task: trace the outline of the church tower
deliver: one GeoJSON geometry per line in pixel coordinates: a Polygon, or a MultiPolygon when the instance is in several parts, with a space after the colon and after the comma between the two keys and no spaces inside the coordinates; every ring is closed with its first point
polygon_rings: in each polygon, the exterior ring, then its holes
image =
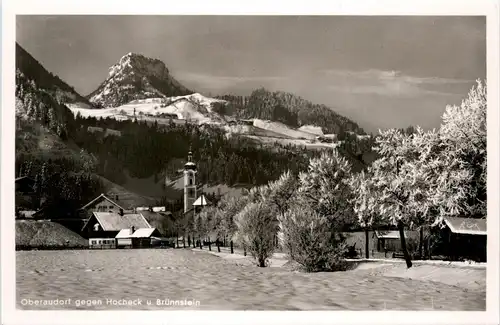
{"type": "Polygon", "coordinates": [[[188,161],[184,167],[184,214],[191,209],[196,199],[196,175],[197,171],[196,168],[196,164],[192,160],[192,152],[190,147],[188,155],[188,161]]]}

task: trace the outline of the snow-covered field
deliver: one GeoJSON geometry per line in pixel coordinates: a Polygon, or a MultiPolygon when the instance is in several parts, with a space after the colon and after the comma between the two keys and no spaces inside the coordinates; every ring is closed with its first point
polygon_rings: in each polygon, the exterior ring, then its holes
{"type": "Polygon", "coordinates": [[[114,118],[118,120],[126,120],[140,115],[159,117],[164,117],[168,115],[176,116],[178,119],[189,120],[200,124],[205,123],[209,123],[214,120],[218,120],[223,118],[212,112],[211,104],[215,102],[222,102],[224,101],[206,97],[200,94],[196,93],[190,95],[165,98],[152,98],[140,100],[135,100],[123,105],[117,107],[100,109],[92,109],[84,108],[79,105],[71,104],[67,105],[75,115],[79,113],[83,117],[108,118],[106,117],[114,118]]]}
{"type": "Polygon", "coordinates": [[[316,135],[317,136],[323,136],[324,134],[321,127],[313,125],[304,125],[300,127],[299,126],[298,130],[304,132],[316,135]]]}
{"type": "Polygon", "coordinates": [[[291,138],[300,139],[302,138],[311,140],[316,138],[315,134],[293,129],[282,123],[278,122],[267,121],[258,119],[254,119],[254,126],[263,129],[286,135],[291,138]]]}
{"type": "Polygon", "coordinates": [[[282,145],[292,145],[299,146],[303,147],[304,146],[310,149],[314,149],[321,150],[330,148],[332,149],[339,145],[339,143],[331,143],[311,142],[310,140],[278,138],[268,137],[263,136],[247,135],[245,134],[244,136],[251,139],[255,140],[264,144],[273,145],[276,141],[282,145]]]}

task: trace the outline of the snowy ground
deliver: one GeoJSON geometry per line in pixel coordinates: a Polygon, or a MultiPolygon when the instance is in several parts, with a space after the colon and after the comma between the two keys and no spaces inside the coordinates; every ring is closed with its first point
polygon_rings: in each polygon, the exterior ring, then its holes
{"type": "MultiPolygon", "coordinates": [[[[17,307],[23,309],[148,309],[263,310],[481,310],[485,310],[486,291],[480,286],[474,288],[464,285],[462,280],[458,285],[448,284],[419,277],[387,276],[381,272],[383,268],[330,273],[306,273],[290,271],[283,267],[260,268],[245,262],[249,259],[235,256],[224,258],[207,253],[205,247],[202,252],[186,249],[89,250],[71,251],[26,251],[16,252],[16,273],[17,307]],[[72,299],[73,304],[58,306],[22,306],[21,301],[28,299],[72,299]],[[200,305],[192,307],[166,306],[156,304],[157,299],[187,299],[200,301],[200,305]],[[152,305],[124,306],[106,304],[106,299],[151,299],[152,305]],[[102,300],[101,304],[77,307],[73,302],[77,300],[102,300]]],[[[472,270],[479,271],[460,275],[465,279],[481,281],[484,270],[472,270]]],[[[448,273],[442,277],[457,278],[457,273],[448,273]]],[[[396,272],[406,272],[404,266],[396,272]]]]}

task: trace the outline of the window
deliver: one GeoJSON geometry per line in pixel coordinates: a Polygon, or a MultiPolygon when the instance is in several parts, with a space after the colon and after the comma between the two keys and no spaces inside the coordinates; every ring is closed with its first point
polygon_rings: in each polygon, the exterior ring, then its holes
{"type": "Polygon", "coordinates": [[[91,244],[94,245],[95,245],[97,241],[95,240],[91,240],[91,244]]]}
{"type": "Polygon", "coordinates": [[[111,205],[108,207],[110,211],[111,210],[113,209],[113,205],[111,205]]]}
{"type": "Polygon", "coordinates": [[[191,178],[189,178],[189,185],[193,185],[193,179],[191,178]]]}
{"type": "Polygon", "coordinates": [[[102,241],[100,240],[97,242],[100,244],[102,244],[102,241]]]}

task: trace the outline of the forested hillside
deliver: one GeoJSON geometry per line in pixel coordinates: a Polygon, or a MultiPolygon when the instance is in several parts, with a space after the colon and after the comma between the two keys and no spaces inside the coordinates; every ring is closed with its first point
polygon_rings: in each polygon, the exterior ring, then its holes
{"type": "Polygon", "coordinates": [[[27,79],[35,81],[38,88],[43,89],[48,93],[59,103],[82,103],[86,105],[90,108],[91,104],[88,100],[76,92],[75,89],[63,81],[57,76],[48,71],[32,56],[23,48],[18,44],[16,42],[16,69],[22,72],[27,79]]]}
{"type": "Polygon", "coordinates": [[[173,123],[167,127],[149,126],[145,123],[127,121],[86,119],[82,119],[77,115],[76,123],[82,125],[75,138],[75,142],[99,158],[99,171],[102,175],[119,184],[124,180],[123,170],[127,170],[132,177],[143,178],[154,176],[156,180],[165,175],[171,178],[179,177],[177,171],[183,167],[189,148],[192,148],[199,171],[198,180],[206,184],[224,184],[231,185],[240,183],[256,185],[263,184],[274,178],[287,168],[296,171],[305,168],[308,158],[318,153],[291,146],[275,146],[275,151],[240,137],[226,138],[223,131],[215,127],[206,126],[202,128],[192,124],[177,125],[173,123]],[[122,132],[122,136],[111,136],[103,137],[96,133],[87,132],[87,126],[98,126],[104,128],[111,128],[122,132]]]}
{"type": "Polygon", "coordinates": [[[290,93],[278,91],[276,92],[271,92],[263,88],[254,91],[248,96],[239,96],[225,95],[216,97],[228,101],[229,105],[217,104],[216,109],[219,113],[236,116],[240,118],[256,118],[280,122],[295,127],[299,127],[305,125],[316,125],[322,128],[324,133],[333,134],[337,134],[341,140],[347,131],[351,131],[360,134],[366,134],[356,123],[345,117],[335,112],[330,108],[325,105],[318,104],[314,104],[300,97],[290,93]]]}

